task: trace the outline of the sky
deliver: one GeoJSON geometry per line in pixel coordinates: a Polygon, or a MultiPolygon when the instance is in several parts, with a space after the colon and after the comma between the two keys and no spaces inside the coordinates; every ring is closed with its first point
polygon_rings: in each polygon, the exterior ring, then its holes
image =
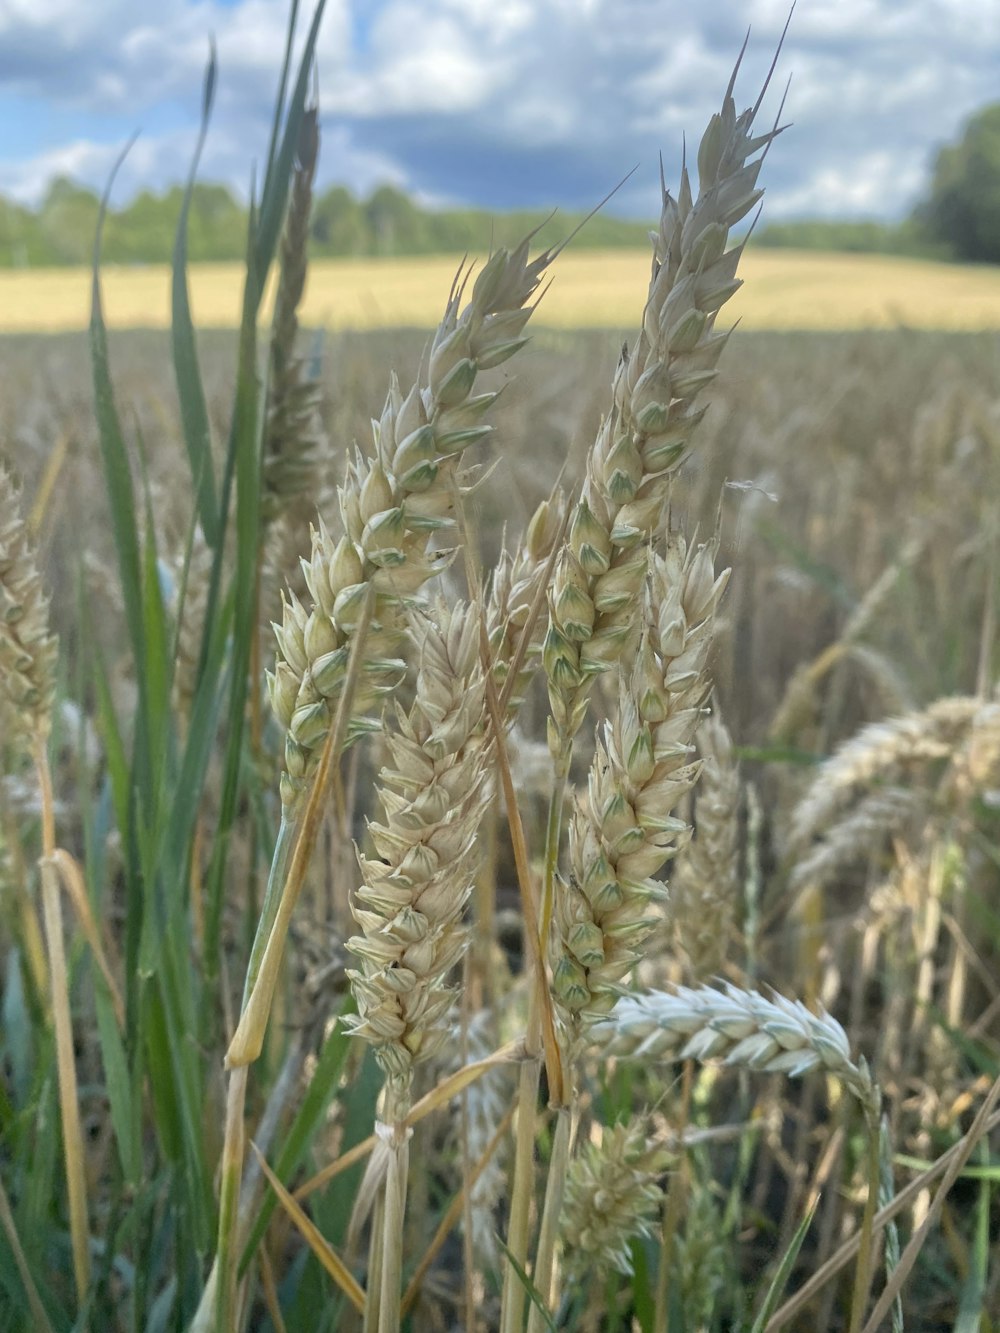
{"type": "MultiPolygon", "coordinates": [[[[722,96],[748,26],[751,36],[735,93],[740,110],[755,101],[788,16],[788,0],[327,0],[318,48],[317,76],[322,128],[320,187],[342,182],[361,195],[388,181],[429,205],[582,209],[594,206],[635,167],[609,207],[623,216],[654,217],[658,211],[658,156],[663,155],[668,183],[676,179],[684,137],[692,152],[722,96]]],[[[63,174],[100,190],[128,137],[139,131],[114,187],[113,204],[124,204],[141,189],[161,190],[185,178],[197,133],[204,71],[212,38],[218,50],[218,95],[199,177],[227,183],[244,198],[266,148],[288,14],[285,0],[0,0],[0,193],[35,206],[53,178],[63,174]]],[[[957,137],[970,113],[1000,97],[1000,0],[798,0],[761,117],[774,119],[787,84],[783,121],[790,123],[765,164],[765,220],[804,217],[901,219],[926,189],[934,152],[957,137]]]]}

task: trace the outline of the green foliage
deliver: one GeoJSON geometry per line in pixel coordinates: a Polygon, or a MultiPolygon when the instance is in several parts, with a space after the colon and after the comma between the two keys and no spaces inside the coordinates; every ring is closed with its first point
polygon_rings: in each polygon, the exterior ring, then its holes
{"type": "Polygon", "coordinates": [[[929,195],[916,214],[930,237],[949,246],[956,258],[968,261],[1000,263],[1000,102],[981,110],[969,120],[958,143],[941,149],[936,159],[929,195]]]}
{"type": "Polygon", "coordinates": [[[948,247],[930,237],[918,220],[910,218],[896,225],[872,220],[850,221],[846,220],[809,219],[769,224],[752,237],[751,244],[764,248],[788,248],[813,251],[887,254],[933,258],[949,258],[948,247]]]}
{"type": "MultiPolygon", "coordinates": [[[[496,245],[515,246],[527,232],[539,228],[537,245],[558,244],[582,219],[582,215],[521,212],[498,214],[472,209],[425,210],[395,186],[380,185],[367,200],[360,200],[340,184],[315,199],[311,227],[312,257],[359,257],[457,253],[479,249],[492,238],[496,245]]],[[[77,265],[87,263],[99,209],[98,195],[62,177],[53,182],[41,206],[34,212],[0,197],[0,267],[77,265]]],[[[184,187],[174,186],[160,194],[145,189],[123,208],[106,212],[102,250],[105,264],[171,263],[185,196],[184,187]]],[[[191,189],[186,225],[186,249],[189,262],[242,262],[249,213],[224,184],[195,183],[191,189]]],[[[589,220],[582,241],[593,247],[645,245],[647,224],[599,215],[589,220]]]]}

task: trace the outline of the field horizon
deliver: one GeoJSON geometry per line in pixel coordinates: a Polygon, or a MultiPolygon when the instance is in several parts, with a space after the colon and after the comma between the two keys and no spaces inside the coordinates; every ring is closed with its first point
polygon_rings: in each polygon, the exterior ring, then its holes
{"type": "MultiPolygon", "coordinates": [[[[749,330],[824,330],[904,327],[964,331],[1000,328],[1000,266],[960,265],[892,256],[748,248],[741,269],[747,284],[732,301],[732,313],[749,330]]],[[[301,315],[303,325],[337,330],[435,326],[443,299],[462,257],[441,255],[384,259],[324,260],[312,263],[301,315]]],[[[534,325],[560,329],[631,328],[635,321],[634,292],[644,284],[650,260],[647,249],[570,250],[553,264],[553,280],[534,318],[534,325]]],[[[0,271],[0,333],[68,332],[85,328],[89,319],[91,270],[83,267],[0,271]]],[[[167,265],[107,265],[102,271],[102,292],[107,326],[117,329],[169,327],[170,271],[167,265]]],[[[241,300],[242,267],[236,263],[191,265],[190,271],[192,309],[199,327],[235,328],[241,300]]],[[[264,319],[269,319],[274,291],[269,291],[263,306],[264,319]]]]}

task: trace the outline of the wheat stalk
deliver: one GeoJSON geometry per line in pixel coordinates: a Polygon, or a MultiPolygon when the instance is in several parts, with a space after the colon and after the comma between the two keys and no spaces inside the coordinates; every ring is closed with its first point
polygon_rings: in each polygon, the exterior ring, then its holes
{"type": "Polygon", "coordinates": [[[477,857],[476,832],[492,796],[487,774],[485,687],[479,649],[481,607],[457,605],[450,610],[439,604],[435,621],[414,612],[410,628],[419,662],[413,707],[407,712],[396,705],[395,728],[387,736],[391,764],[380,775],[379,794],[385,820],[368,825],[376,856],[359,855],[362,882],[351,908],[363,933],[346,943],[362,966],[348,972],[359,1013],[347,1021],[352,1033],[369,1041],[386,1076],[379,1129],[389,1153],[381,1241],[372,1251],[380,1260],[378,1333],[393,1333],[399,1328],[402,1233],[405,1206],[409,1132],[404,1123],[410,1107],[413,1066],[431,1058],[446,1041],[454,992],[445,982],[468,942],[461,917],[474,885],[477,857]]]}

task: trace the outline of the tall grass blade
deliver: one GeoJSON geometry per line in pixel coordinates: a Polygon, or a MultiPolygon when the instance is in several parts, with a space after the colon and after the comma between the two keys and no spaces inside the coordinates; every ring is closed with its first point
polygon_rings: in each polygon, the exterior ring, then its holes
{"type": "Polygon", "coordinates": [[[187,244],[189,215],[198,168],[206,139],[214,98],[217,71],[216,52],[213,44],[205,76],[200,129],[179,216],[172,259],[171,310],[171,333],[173,360],[185,442],[193,481],[196,507],[202,530],[209,545],[215,547],[219,544],[220,527],[213,461],[211,453],[211,433],[190,308],[187,271],[187,244]]]}

